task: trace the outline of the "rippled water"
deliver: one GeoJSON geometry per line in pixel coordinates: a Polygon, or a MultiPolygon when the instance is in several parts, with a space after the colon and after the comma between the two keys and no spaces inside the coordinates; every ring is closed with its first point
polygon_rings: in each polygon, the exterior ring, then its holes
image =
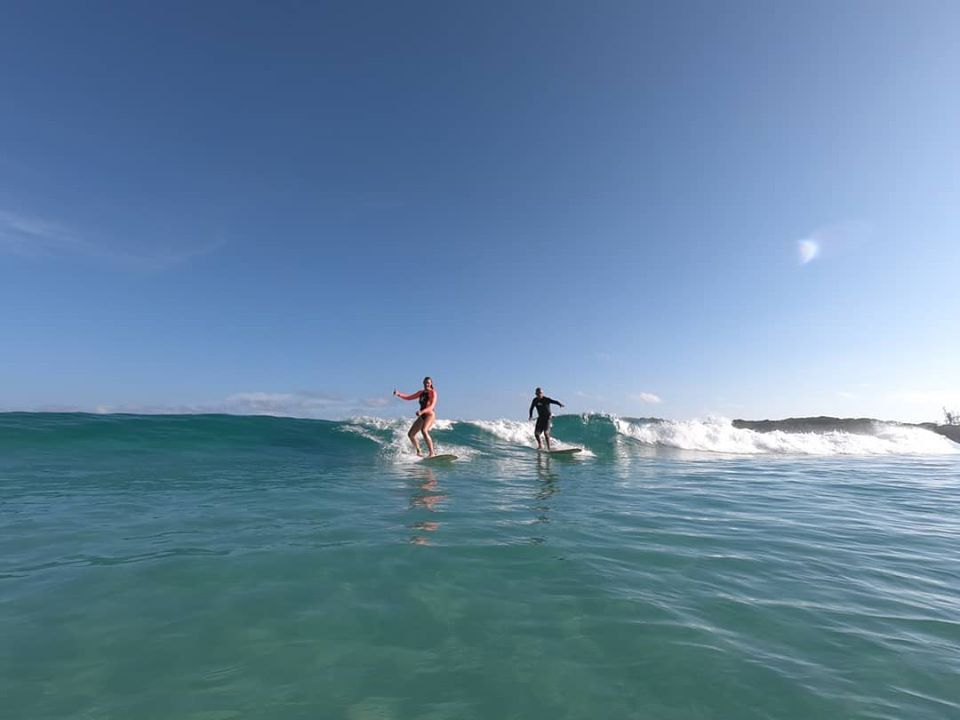
{"type": "Polygon", "coordinates": [[[956,457],[832,458],[670,456],[634,448],[565,459],[543,457],[524,449],[473,453],[467,461],[433,469],[376,457],[338,458],[290,443],[260,447],[114,450],[77,444],[9,453],[0,462],[0,698],[9,718],[361,719],[420,718],[960,718],[960,462],[956,457]]]}

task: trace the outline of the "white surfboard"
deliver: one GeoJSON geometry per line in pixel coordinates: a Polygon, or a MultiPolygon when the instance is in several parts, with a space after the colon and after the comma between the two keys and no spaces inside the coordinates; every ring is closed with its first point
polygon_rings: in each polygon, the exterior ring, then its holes
{"type": "Polygon", "coordinates": [[[420,462],[429,464],[451,462],[456,460],[458,456],[451,454],[442,454],[429,457],[423,458],[420,462]]]}

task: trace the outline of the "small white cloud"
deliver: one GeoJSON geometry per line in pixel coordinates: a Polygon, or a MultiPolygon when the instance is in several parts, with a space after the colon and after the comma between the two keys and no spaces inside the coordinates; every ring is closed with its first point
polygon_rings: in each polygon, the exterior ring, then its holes
{"type": "Polygon", "coordinates": [[[659,404],[663,401],[658,395],[648,392],[642,392],[629,397],[634,400],[649,404],[659,404]]]}
{"type": "Polygon", "coordinates": [[[798,245],[800,260],[801,264],[807,264],[817,257],[819,253],[820,247],[816,241],[809,239],[806,239],[799,241],[798,245]]]}
{"type": "Polygon", "coordinates": [[[868,224],[861,221],[846,221],[820,227],[798,242],[798,254],[800,263],[804,265],[827,253],[836,253],[859,246],[868,241],[873,233],[872,227],[868,224]]]}
{"type": "Polygon", "coordinates": [[[848,391],[837,391],[836,395],[844,399],[854,399],[858,396],[856,394],[848,391]]]}

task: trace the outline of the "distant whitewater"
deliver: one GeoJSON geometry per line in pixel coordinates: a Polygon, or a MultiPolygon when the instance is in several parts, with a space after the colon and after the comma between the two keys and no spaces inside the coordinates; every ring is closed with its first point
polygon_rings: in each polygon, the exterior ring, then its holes
{"type": "MultiPolygon", "coordinates": [[[[668,456],[672,453],[693,454],[824,456],[912,456],[960,454],[960,445],[933,427],[859,419],[809,418],[778,421],[747,421],[715,418],[678,421],[597,414],[555,416],[553,430],[556,448],[583,447],[585,457],[614,460],[620,455],[634,453],[668,456]]],[[[114,450],[161,447],[172,452],[210,445],[219,449],[270,446],[298,448],[353,462],[376,459],[402,461],[412,460],[406,433],[410,420],[361,417],[340,422],[259,416],[203,415],[96,415],[77,413],[4,413],[0,415],[0,449],[83,443],[114,450]]],[[[531,423],[513,420],[440,420],[432,432],[440,450],[465,457],[510,454],[535,447],[531,423]]]]}

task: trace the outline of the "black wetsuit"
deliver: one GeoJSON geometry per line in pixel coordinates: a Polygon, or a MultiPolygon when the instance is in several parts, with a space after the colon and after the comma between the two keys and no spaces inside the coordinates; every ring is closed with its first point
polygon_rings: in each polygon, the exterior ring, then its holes
{"type": "Polygon", "coordinates": [[[531,416],[535,407],[538,413],[538,417],[535,429],[535,435],[549,430],[551,415],[550,404],[562,405],[560,402],[545,396],[540,397],[534,397],[531,403],[529,413],[531,416]]]}

